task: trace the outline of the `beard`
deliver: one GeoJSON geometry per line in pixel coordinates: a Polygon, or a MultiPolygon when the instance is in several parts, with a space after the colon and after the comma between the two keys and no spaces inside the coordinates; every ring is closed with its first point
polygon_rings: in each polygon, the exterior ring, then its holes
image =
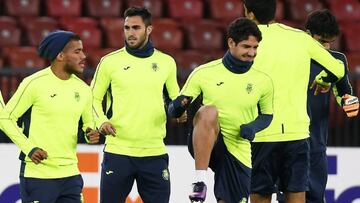
{"type": "Polygon", "coordinates": [[[127,44],[129,48],[134,49],[138,49],[144,47],[144,46],[147,42],[147,40],[146,36],[141,36],[143,37],[139,38],[139,42],[137,44],[131,45],[127,40],[127,44]]]}
{"type": "Polygon", "coordinates": [[[76,65],[72,64],[66,63],[64,67],[64,71],[68,73],[69,74],[82,74],[83,72],[83,68],[80,67],[80,64],[78,68],[76,65]]]}

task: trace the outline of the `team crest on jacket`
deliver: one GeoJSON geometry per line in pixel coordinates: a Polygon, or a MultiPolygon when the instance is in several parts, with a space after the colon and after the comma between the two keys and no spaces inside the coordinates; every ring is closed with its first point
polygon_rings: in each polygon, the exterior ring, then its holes
{"type": "Polygon", "coordinates": [[[162,172],[162,176],[164,180],[169,180],[169,173],[168,169],[164,169],[162,172]]]}
{"type": "Polygon", "coordinates": [[[246,198],[242,198],[239,202],[240,203],[247,203],[247,199],[246,198]]]}
{"type": "Polygon", "coordinates": [[[158,69],[157,63],[152,63],[152,69],[156,72],[158,69]]]}
{"type": "Polygon", "coordinates": [[[249,83],[248,82],[246,89],[247,93],[250,94],[252,92],[253,88],[253,84],[249,83]]]}
{"type": "Polygon", "coordinates": [[[75,98],[75,99],[78,103],[80,100],[80,96],[79,92],[74,92],[75,98]]]}

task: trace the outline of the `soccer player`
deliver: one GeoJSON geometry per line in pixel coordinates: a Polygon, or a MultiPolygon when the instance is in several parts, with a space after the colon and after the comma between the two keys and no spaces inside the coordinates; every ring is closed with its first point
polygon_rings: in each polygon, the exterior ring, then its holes
{"type": "Polygon", "coordinates": [[[206,196],[205,177],[208,166],[215,172],[215,184],[214,189],[216,198],[219,203],[242,202],[247,202],[250,190],[251,160],[250,141],[254,139],[255,133],[267,127],[272,120],[273,106],[273,82],[267,74],[252,67],[253,61],[256,55],[258,44],[262,38],[261,33],[254,22],[245,18],[238,18],[229,25],[227,36],[228,50],[224,57],[200,66],[192,72],[178,97],[170,104],[169,113],[172,117],[178,117],[182,114],[192,101],[202,94],[203,100],[203,106],[197,112],[193,121],[194,129],[188,140],[189,153],[195,158],[195,180],[193,184],[193,192],[189,195],[190,201],[204,201],[206,196]]]}
{"type": "Polygon", "coordinates": [[[85,65],[85,56],[83,52],[83,46],[79,36],[71,32],[65,31],[54,31],[45,37],[39,45],[38,52],[40,56],[51,61],[50,66],[27,77],[23,80],[14,94],[0,114],[0,127],[21,150],[21,156],[20,185],[22,202],[57,202],[78,203],[82,202],[82,194],[83,181],[77,165],[76,148],[78,136],[78,123],[81,118],[84,124],[82,128],[87,130],[87,138],[90,143],[97,143],[100,135],[94,130],[95,124],[92,108],[91,88],[74,74],[82,73],[85,65]],[[28,111],[30,125],[25,125],[24,132],[17,124],[17,119],[28,111]]]}
{"type": "Polygon", "coordinates": [[[276,6],[276,0],[244,0],[245,15],[257,23],[263,35],[263,39],[259,45],[258,54],[254,62],[254,67],[259,69],[268,74],[274,80],[274,119],[268,128],[257,134],[252,145],[252,153],[253,163],[251,197],[251,203],[266,202],[271,202],[271,196],[276,190],[278,180],[279,182],[278,188],[285,193],[286,201],[295,203],[300,202],[305,202],[305,192],[308,186],[309,154],[310,147],[308,142],[309,132],[309,117],[307,113],[307,94],[310,71],[310,62],[312,58],[323,66],[323,71],[315,79],[315,94],[329,87],[330,83],[338,81],[344,74],[344,64],[332,57],[330,53],[323,48],[323,46],[304,32],[274,21],[276,6]]]}
{"type": "Polygon", "coordinates": [[[98,124],[100,133],[107,135],[102,166],[100,195],[101,203],[125,202],[125,201],[136,179],[139,194],[144,202],[153,203],[169,203],[170,189],[170,180],[168,166],[168,157],[163,139],[166,134],[166,113],[163,95],[168,95],[172,100],[178,95],[179,89],[177,82],[175,61],[172,57],[155,49],[153,44],[149,38],[153,28],[151,24],[151,14],[146,8],[130,7],[124,13],[124,25],[125,47],[104,56],[99,63],[91,85],[93,93],[95,110],[99,117],[98,124]],[[110,98],[107,103],[106,116],[102,108],[102,102],[105,94],[110,98]]]}
{"type": "MultiPolygon", "coordinates": [[[[309,191],[306,192],[306,201],[309,203],[320,203],[324,202],[324,198],[327,180],[327,163],[326,146],[328,135],[328,124],[330,92],[315,96],[308,90],[308,113],[310,117],[310,162],[309,185],[309,191]]],[[[337,39],[340,33],[336,19],[329,10],[325,9],[313,12],[309,15],[305,25],[306,30],[311,36],[322,44],[326,49],[330,49],[330,43],[337,39]]],[[[343,61],[345,65],[345,77],[338,81],[333,88],[333,92],[338,102],[342,106],[348,117],[353,117],[358,114],[359,104],[358,98],[354,94],[348,76],[347,60],[345,54],[330,50],[329,51],[332,55],[339,60],[343,61]]],[[[310,78],[314,79],[321,69],[319,64],[312,60],[311,67],[312,65],[310,78]]]]}

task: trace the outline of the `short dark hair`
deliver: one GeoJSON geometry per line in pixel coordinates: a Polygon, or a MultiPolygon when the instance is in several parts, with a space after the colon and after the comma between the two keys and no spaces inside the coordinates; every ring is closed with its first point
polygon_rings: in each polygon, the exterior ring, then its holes
{"type": "Polygon", "coordinates": [[[144,7],[131,7],[127,9],[126,9],[124,13],[124,18],[129,17],[136,16],[140,16],[143,20],[145,25],[148,26],[152,24],[152,17],[150,12],[144,7]]]}
{"type": "Polygon", "coordinates": [[[334,15],[327,9],[320,9],[322,10],[317,10],[309,14],[306,21],[305,26],[306,29],[313,35],[315,34],[326,38],[339,36],[340,32],[338,24],[336,19],[334,15]]]}
{"type": "Polygon", "coordinates": [[[275,18],[276,8],[276,0],[244,0],[244,4],[248,12],[253,12],[257,21],[261,24],[267,24],[275,18]]]}
{"type": "Polygon", "coordinates": [[[236,44],[244,40],[248,40],[249,36],[254,36],[258,41],[259,43],[262,39],[262,37],[261,32],[258,27],[254,22],[249,19],[240,17],[242,18],[238,18],[231,23],[228,28],[227,35],[227,39],[232,38],[236,44]]]}

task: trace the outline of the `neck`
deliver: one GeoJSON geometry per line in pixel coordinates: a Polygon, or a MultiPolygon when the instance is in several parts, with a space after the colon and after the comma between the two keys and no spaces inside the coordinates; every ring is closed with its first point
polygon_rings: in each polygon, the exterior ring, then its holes
{"type": "Polygon", "coordinates": [[[223,63],[226,68],[230,71],[236,74],[240,74],[245,73],[249,70],[253,63],[251,60],[251,62],[243,61],[234,57],[230,52],[231,51],[227,51],[222,60],[223,63]]]}
{"type": "Polygon", "coordinates": [[[125,40],[125,47],[127,52],[132,55],[136,57],[142,58],[146,58],[151,56],[154,52],[154,47],[151,41],[149,39],[145,44],[138,48],[130,48],[125,40]]]}
{"type": "Polygon", "coordinates": [[[71,74],[65,71],[64,71],[63,67],[62,67],[55,63],[54,62],[51,66],[51,69],[54,75],[60,79],[63,80],[68,80],[71,76],[71,74]]]}

